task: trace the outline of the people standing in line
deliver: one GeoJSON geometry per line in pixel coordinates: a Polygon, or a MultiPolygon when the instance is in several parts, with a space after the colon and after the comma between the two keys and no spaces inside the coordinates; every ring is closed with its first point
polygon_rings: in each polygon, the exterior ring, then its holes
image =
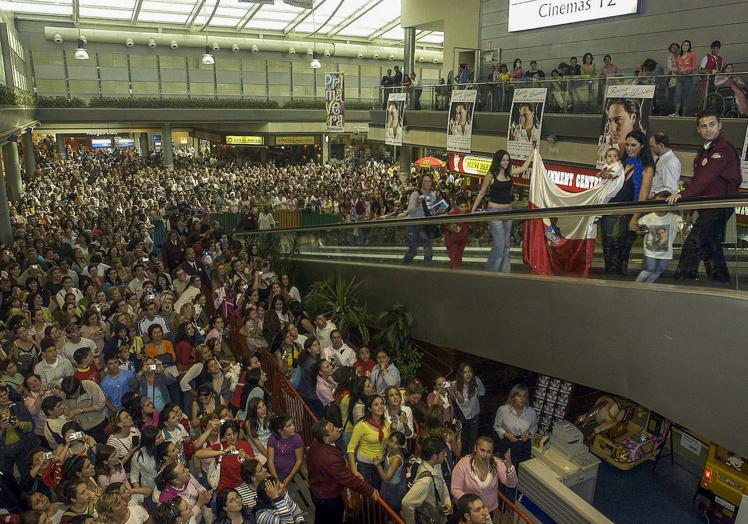
{"type": "MultiPolygon", "coordinates": [[[[648,139],[642,131],[636,130],[627,134],[625,141],[625,154],[623,158],[625,180],[623,186],[609,202],[636,202],[649,200],[654,176],[654,161],[648,139]]],[[[636,238],[636,232],[639,228],[638,221],[640,214],[636,213],[632,215],[605,215],[601,220],[602,243],[606,274],[626,275],[628,270],[628,262],[631,248],[636,238]]]]}
{"type": "MultiPolygon", "coordinates": [[[[511,211],[513,199],[512,190],[513,185],[512,174],[511,158],[508,152],[504,150],[498,150],[494,155],[489,171],[484,177],[481,188],[473,204],[471,212],[475,213],[488,191],[488,211],[496,213],[511,211]]],[[[510,254],[512,221],[496,219],[489,223],[492,239],[492,248],[486,263],[486,270],[497,272],[511,272],[511,259],[510,254]]],[[[520,176],[528,170],[533,158],[533,151],[519,169],[515,172],[515,176],[520,176]]]]}
{"type": "Polygon", "coordinates": [[[480,418],[480,397],[485,396],[486,392],[485,388],[480,378],[476,376],[473,367],[466,363],[462,363],[458,369],[457,376],[454,382],[454,392],[457,405],[464,417],[465,421],[462,428],[462,450],[472,450],[474,442],[477,437],[478,433],[480,418]]]}
{"type": "Polygon", "coordinates": [[[692,45],[690,40],[684,40],[680,47],[680,51],[676,58],[676,67],[674,71],[676,75],[675,104],[675,111],[669,116],[674,117],[684,115],[688,104],[689,96],[693,83],[693,74],[699,66],[697,55],[692,50],[692,45]]]}
{"type": "Polygon", "coordinates": [[[503,457],[509,450],[512,464],[516,467],[522,462],[531,458],[532,439],[537,431],[537,418],[535,410],[528,405],[529,393],[525,386],[517,384],[510,391],[506,403],[498,408],[493,427],[499,437],[498,454],[503,457]]]}
{"type": "Polygon", "coordinates": [[[310,445],[307,454],[307,469],[309,473],[309,487],[315,508],[315,522],[334,524],[343,524],[344,506],[342,493],[345,488],[350,489],[374,500],[378,500],[379,492],[366,482],[347,467],[342,453],[334,443],[341,437],[340,429],[330,422],[324,419],[319,419],[312,428],[314,439],[310,445]]]}
{"type": "MultiPolygon", "coordinates": [[[[704,111],[697,118],[697,130],[705,143],[699,150],[694,161],[694,176],[683,191],[674,194],[667,198],[668,204],[673,204],[684,198],[703,196],[720,196],[736,194],[742,182],[739,157],[736,148],[721,134],[722,123],[718,114],[712,111],[704,111]]],[[[704,263],[706,276],[715,282],[729,282],[730,278],[729,272],[721,245],[724,239],[726,223],[733,213],[735,208],[720,208],[716,209],[700,209],[698,217],[682,248],[679,263],[674,278],[685,280],[697,280],[700,262],[704,263]]]]}
{"type": "Polygon", "coordinates": [[[511,460],[511,450],[506,451],[502,460],[494,456],[494,442],[489,436],[479,436],[470,455],[464,456],[456,465],[452,473],[451,484],[451,492],[454,499],[458,500],[467,493],[472,493],[481,497],[490,512],[495,512],[499,506],[497,493],[500,484],[511,489],[517,486],[517,471],[511,460]]]}
{"type": "Polygon", "coordinates": [[[655,165],[655,172],[652,184],[651,195],[667,192],[671,194],[676,194],[679,190],[679,182],[681,174],[681,165],[680,161],[672,150],[669,136],[663,133],[655,133],[650,139],[650,146],[656,158],[655,165]]]}

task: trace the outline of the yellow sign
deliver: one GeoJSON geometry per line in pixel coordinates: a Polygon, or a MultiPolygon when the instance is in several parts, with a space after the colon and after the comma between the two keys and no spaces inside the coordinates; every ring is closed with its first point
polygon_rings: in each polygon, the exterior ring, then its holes
{"type": "Polygon", "coordinates": [[[466,174],[485,175],[489,170],[492,162],[492,158],[469,155],[464,157],[463,164],[466,174]]]}
{"type": "Polygon", "coordinates": [[[315,136],[275,136],[275,145],[315,145],[315,136]]]}
{"type": "Polygon", "coordinates": [[[226,137],[226,144],[231,145],[251,145],[260,146],[264,145],[264,136],[234,136],[230,135],[226,137]]]}

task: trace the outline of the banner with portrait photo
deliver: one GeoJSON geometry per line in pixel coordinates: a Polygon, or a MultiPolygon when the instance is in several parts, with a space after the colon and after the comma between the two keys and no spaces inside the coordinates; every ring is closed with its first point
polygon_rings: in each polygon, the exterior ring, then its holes
{"type": "Polygon", "coordinates": [[[748,189],[748,128],[747,126],[741,157],[741,166],[742,180],[741,189],[748,189]]]}
{"type": "Polygon", "coordinates": [[[387,103],[385,129],[385,145],[402,146],[403,140],[402,136],[405,107],[407,95],[406,93],[394,93],[389,95],[387,103]]]}
{"type": "Polygon", "coordinates": [[[344,132],[344,127],[345,106],[344,97],[344,74],[340,72],[332,72],[330,73],[325,73],[325,97],[326,119],[327,132],[344,132]]]}
{"type": "Polygon", "coordinates": [[[547,94],[547,88],[521,88],[515,90],[510,115],[507,138],[507,149],[512,159],[525,160],[532,152],[532,143],[540,141],[544,107],[547,94]]]}
{"type": "Polygon", "coordinates": [[[608,87],[606,95],[596,158],[596,167],[600,168],[607,163],[606,158],[607,151],[612,148],[618,149],[622,158],[626,137],[631,131],[639,130],[648,135],[649,127],[649,117],[652,110],[655,85],[618,85],[608,87]]]}
{"type": "Polygon", "coordinates": [[[477,91],[464,89],[465,90],[454,90],[452,94],[448,116],[447,131],[447,150],[450,151],[467,153],[471,152],[471,146],[473,119],[473,115],[475,106],[477,91]]]}

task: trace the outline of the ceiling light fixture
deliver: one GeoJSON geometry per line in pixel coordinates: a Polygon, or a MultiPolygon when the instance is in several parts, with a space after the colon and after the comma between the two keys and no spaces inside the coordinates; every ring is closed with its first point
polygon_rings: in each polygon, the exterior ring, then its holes
{"type": "Polygon", "coordinates": [[[313,57],[310,63],[310,67],[313,69],[317,69],[321,68],[321,63],[319,60],[316,52],[313,52],[313,57]]]}
{"type": "Polygon", "coordinates": [[[78,46],[76,50],[74,55],[76,60],[89,60],[89,55],[86,49],[86,45],[83,39],[79,38],[78,41],[78,46]]]}
{"type": "Polygon", "coordinates": [[[207,66],[213,65],[215,64],[215,60],[213,55],[210,53],[210,49],[208,45],[206,45],[205,48],[205,52],[201,59],[201,63],[204,65],[209,65],[207,66]]]}

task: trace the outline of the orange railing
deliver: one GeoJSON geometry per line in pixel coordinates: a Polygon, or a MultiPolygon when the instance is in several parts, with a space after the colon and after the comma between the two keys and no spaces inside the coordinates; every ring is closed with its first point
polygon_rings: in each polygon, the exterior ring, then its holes
{"type": "MultiPolygon", "coordinates": [[[[268,380],[265,387],[272,397],[274,407],[289,415],[293,419],[297,429],[307,446],[313,438],[312,429],[317,419],[288,379],[279,370],[275,356],[264,348],[257,352],[263,370],[267,374],[268,380]]],[[[375,504],[369,498],[347,489],[344,495],[349,521],[365,524],[383,524],[388,523],[405,524],[402,518],[381,498],[375,504]]],[[[503,494],[498,492],[501,514],[499,522],[503,524],[530,524],[534,522],[503,494]]],[[[244,337],[239,334],[239,322],[233,322],[231,332],[231,345],[241,354],[249,354],[244,337]]]]}

